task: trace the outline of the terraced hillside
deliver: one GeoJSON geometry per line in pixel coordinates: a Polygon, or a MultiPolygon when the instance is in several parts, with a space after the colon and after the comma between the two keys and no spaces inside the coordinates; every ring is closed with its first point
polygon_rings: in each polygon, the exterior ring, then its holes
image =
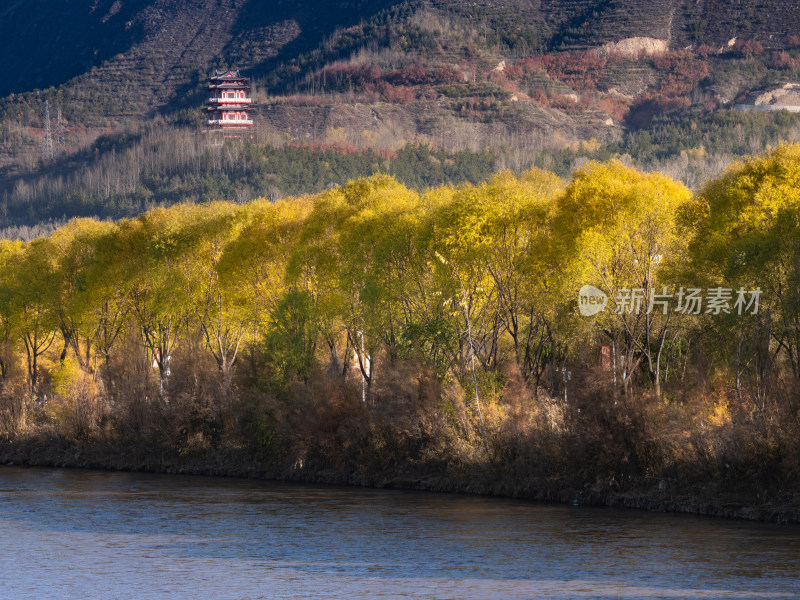
{"type": "Polygon", "coordinates": [[[769,49],[782,48],[790,37],[800,35],[800,4],[792,0],[740,0],[733,2],[726,0],[703,0],[699,2],[685,2],[684,12],[687,16],[687,31],[696,31],[696,35],[690,37],[690,41],[709,44],[713,47],[721,46],[733,38],[757,41],[769,49]]]}
{"type": "Polygon", "coordinates": [[[789,35],[800,30],[800,4],[775,0],[744,0],[734,3],[721,0],[491,0],[352,0],[324,1],[318,0],[262,2],[258,0],[94,0],[90,3],[70,3],[66,7],[53,0],[15,0],[0,7],[1,63],[0,97],[60,86],[73,103],[92,103],[91,107],[70,109],[81,119],[137,115],[178,106],[215,63],[236,64],[278,91],[286,91],[293,79],[273,71],[290,64],[295,75],[333,60],[347,58],[361,48],[384,48],[399,40],[404,52],[436,58],[437,45],[412,18],[421,11],[430,11],[459,31],[460,42],[498,50],[496,54],[514,58],[547,51],[590,48],[629,37],[649,37],[665,40],[674,48],[703,43],[716,47],[734,38],[759,41],[766,48],[783,47],[789,35]]]}

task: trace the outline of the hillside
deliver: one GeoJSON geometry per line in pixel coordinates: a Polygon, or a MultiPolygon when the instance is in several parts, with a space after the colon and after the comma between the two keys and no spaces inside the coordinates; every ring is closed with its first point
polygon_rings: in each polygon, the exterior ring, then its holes
{"type": "MultiPolygon", "coordinates": [[[[631,150],[631,140],[667,117],[701,122],[753,90],[800,80],[800,10],[794,3],[765,0],[720,1],[666,0],[643,3],[633,0],[372,0],[277,2],[263,3],[256,0],[95,0],[90,3],[10,2],[0,9],[0,31],[8,42],[0,50],[5,77],[0,79],[0,189],[5,207],[0,227],[35,220],[45,212],[20,206],[21,188],[36,188],[41,178],[62,178],[102,158],[105,146],[92,146],[99,136],[112,134],[131,141],[153,123],[199,130],[206,77],[215,67],[236,66],[253,79],[256,104],[256,145],[285,145],[393,152],[412,142],[452,152],[498,149],[498,166],[520,169],[532,163],[561,170],[561,164],[631,150]],[[57,157],[46,165],[42,161],[44,100],[49,101],[57,157]]],[[[680,159],[680,152],[698,148],[671,143],[658,159],[680,159]]],[[[789,131],[751,140],[751,145],[789,138],[789,131]]],[[[268,190],[248,182],[249,194],[263,194],[268,190]]],[[[676,174],[691,184],[694,175],[676,174]]],[[[58,207],[59,195],[46,202],[58,207]]],[[[168,152],[169,135],[160,140],[168,152]]]]}
{"type": "MultiPolygon", "coordinates": [[[[769,48],[780,48],[800,19],[800,7],[790,2],[747,0],[740,2],[667,0],[645,3],[628,0],[505,0],[483,1],[439,0],[407,2],[384,0],[273,2],[266,4],[252,0],[95,0],[89,5],[73,4],[66,10],[52,0],[7,3],[0,11],[0,29],[6,41],[3,64],[13,57],[15,68],[0,85],[0,96],[59,85],[108,61],[113,66],[123,65],[126,59],[140,58],[171,70],[192,64],[184,50],[198,51],[205,48],[224,58],[242,60],[241,67],[271,67],[276,61],[285,62],[316,48],[338,30],[369,30],[375,16],[385,21],[388,14],[399,20],[425,6],[452,19],[478,26],[480,36],[518,51],[539,47],[550,50],[586,48],[628,37],[651,37],[669,40],[673,49],[691,43],[719,46],[734,37],[757,40],[769,48]],[[35,36],[45,43],[21,56],[13,50],[35,36]]],[[[202,66],[205,57],[191,59],[202,66]]]]}

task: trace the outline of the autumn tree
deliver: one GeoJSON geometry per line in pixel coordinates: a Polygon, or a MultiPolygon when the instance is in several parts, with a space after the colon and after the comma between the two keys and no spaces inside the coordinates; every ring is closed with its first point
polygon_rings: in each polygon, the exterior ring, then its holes
{"type": "Polygon", "coordinates": [[[169,375],[172,352],[176,348],[181,331],[186,330],[191,312],[187,285],[184,275],[178,267],[182,248],[187,240],[181,228],[180,206],[169,210],[159,209],[133,220],[121,221],[114,236],[112,253],[117,257],[118,281],[141,333],[144,347],[148,350],[149,358],[157,368],[162,392],[166,379],[169,375]]]}
{"type": "Polygon", "coordinates": [[[18,256],[22,251],[23,245],[20,241],[0,240],[0,376],[4,381],[8,376],[14,341],[12,335],[15,323],[11,290],[9,285],[11,272],[10,266],[14,264],[18,256]]]}
{"type": "Polygon", "coordinates": [[[171,250],[176,272],[180,274],[179,279],[185,287],[174,298],[186,300],[190,319],[199,329],[206,347],[212,355],[222,376],[226,392],[230,391],[232,373],[249,321],[248,317],[238,300],[241,296],[237,290],[225,285],[220,277],[219,265],[228,244],[237,236],[243,225],[243,211],[234,209],[232,205],[218,202],[199,206],[183,207],[180,214],[180,243],[176,243],[171,250]]]}
{"type": "MultiPolygon", "coordinates": [[[[282,328],[281,319],[295,314],[290,308],[302,309],[307,305],[303,302],[298,303],[286,299],[289,288],[287,277],[288,264],[298,243],[304,220],[311,208],[310,199],[286,199],[275,203],[260,199],[242,209],[240,230],[225,246],[217,264],[220,290],[218,309],[220,317],[218,323],[227,323],[226,327],[234,327],[235,336],[225,335],[227,347],[234,348],[231,343],[236,339],[238,344],[250,332],[249,342],[263,341],[270,332],[282,328]]],[[[306,357],[311,350],[304,342],[301,354],[306,357]]],[[[287,351],[297,359],[297,347],[287,351]]],[[[305,338],[301,336],[286,341],[296,342],[305,338]]],[[[213,331],[221,331],[224,327],[216,324],[213,331]]],[[[307,362],[304,357],[300,362],[307,362]]]]}
{"type": "Polygon", "coordinates": [[[63,343],[60,359],[65,360],[68,349],[72,349],[81,367],[88,371],[90,367],[91,350],[97,336],[100,325],[94,318],[93,309],[105,290],[94,285],[97,281],[88,279],[88,271],[98,259],[98,245],[104,237],[109,235],[114,228],[113,224],[90,219],[75,219],[56,231],[49,237],[55,246],[52,258],[55,270],[55,307],[63,343]]]}
{"type": "Polygon", "coordinates": [[[743,378],[749,380],[752,397],[762,406],[770,390],[769,383],[781,359],[795,378],[800,377],[800,145],[783,145],[766,156],[734,165],[720,179],[710,183],[702,192],[684,218],[694,226],[691,250],[693,270],[704,273],[716,285],[726,290],[730,297],[729,309],[719,315],[716,324],[723,328],[718,343],[727,350],[734,367],[737,392],[742,395],[743,378]],[[752,293],[761,290],[758,299],[752,293]]]}
{"type": "Polygon", "coordinates": [[[351,351],[355,356],[362,376],[370,388],[373,382],[376,358],[380,349],[385,349],[390,361],[397,360],[399,334],[409,319],[410,304],[408,275],[413,268],[418,196],[388,176],[374,176],[319,195],[304,225],[298,248],[290,265],[290,274],[295,282],[301,282],[315,298],[321,331],[331,351],[332,364],[338,364],[337,331],[345,333],[345,364],[351,351]]]}
{"type": "Polygon", "coordinates": [[[11,325],[11,336],[22,342],[25,352],[29,385],[34,394],[38,391],[39,375],[39,359],[49,349],[56,339],[59,323],[56,292],[58,288],[57,275],[53,259],[58,250],[52,240],[43,237],[31,241],[18,251],[11,251],[6,263],[7,271],[4,277],[1,312],[6,315],[11,325]]]}
{"type": "Polygon", "coordinates": [[[622,369],[621,380],[625,386],[643,361],[656,395],[660,394],[662,378],[662,362],[675,312],[673,285],[665,265],[680,260],[683,244],[677,224],[678,209],[690,201],[691,194],[686,187],[660,174],[643,174],[613,161],[607,164],[590,163],[574,175],[559,203],[553,229],[563,266],[570,265],[566,289],[573,299],[583,284],[594,284],[602,288],[616,304],[616,309],[607,311],[595,321],[619,351],[622,369]]]}

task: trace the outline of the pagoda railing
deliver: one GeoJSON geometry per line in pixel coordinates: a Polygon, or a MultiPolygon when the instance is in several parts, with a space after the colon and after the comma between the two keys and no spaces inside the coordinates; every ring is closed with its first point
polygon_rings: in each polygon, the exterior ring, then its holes
{"type": "Polygon", "coordinates": [[[209,103],[221,103],[244,104],[249,104],[253,101],[249,98],[220,98],[210,97],[204,102],[209,103]]]}
{"type": "Polygon", "coordinates": [[[242,125],[252,125],[254,121],[249,119],[243,120],[244,119],[236,120],[230,120],[213,119],[206,121],[206,125],[229,125],[233,126],[242,125]]]}

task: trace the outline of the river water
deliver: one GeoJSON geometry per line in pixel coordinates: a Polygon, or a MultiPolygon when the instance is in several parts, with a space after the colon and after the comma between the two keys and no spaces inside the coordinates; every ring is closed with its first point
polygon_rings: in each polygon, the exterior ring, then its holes
{"type": "Polygon", "coordinates": [[[0,467],[0,599],[52,598],[329,599],[384,598],[467,599],[532,598],[800,598],[800,528],[677,515],[547,505],[487,498],[192,477],[71,470],[0,467]]]}

